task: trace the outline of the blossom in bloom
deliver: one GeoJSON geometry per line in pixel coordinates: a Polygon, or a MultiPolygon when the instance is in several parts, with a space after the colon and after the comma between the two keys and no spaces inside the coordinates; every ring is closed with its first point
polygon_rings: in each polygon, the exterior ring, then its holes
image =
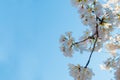
{"type": "Polygon", "coordinates": [[[66,39],[65,35],[61,35],[59,42],[61,43],[65,41],[67,38],[66,39]]]}
{"type": "MultiPolygon", "coordinates": [[[[60,46],[62,53],[63,51],[63,55],[67,57],[72,57],[74,52],[74,50],[79,51],[82,53],[84,51],[91,51],[92,49],[92,55],[93,51],[100,51],[105,44],[105,48],[109,51],[113,58],[109,58],[105,61],[103,65],[100,65],[101,69],[105,70],[109,70],[114,69],[116,70],[115,75],[116,80],[120,80],[120,56],[117,56],[120,54],[116,54],[118,49],[120,49],[120,34],[119,34],[114,37],[113,36],[112,32],[116,29],[114,28],[120,28],[120,8],[119,3],[120,5],[120,0],[107,0],[108,2],[107,4],[103,5],[98,1],[96,0],[71,0],[73,5],[77,7],[79,10],[80,17],[84,25],[89,26],[89,30],[85,31],[84,35],[83,35],[80,40],[81,41],[75,42],[71,32],[67,32],[64,36],[63,34],[60,39],[61,47],[60,46]]],[[[69,64],[69,68],[70,70],[69,72],[72,77],[76,80],[91,80],[91,79],[94,74],[91,69],[83,67],[84,66],[69,64]]],[[[90,62],[91,54],[90,56],[89,60],[90,62]]],[[[89,63],[88,61],[87,66],[89,63]]]]}
{"type": "Polygon", "coordinates": [[[106,48],[110,53],[111,55],[116,56],[116,52],[117,46],[116,45],[112,43],[108,43],[107,45],[106,43],[106,48]]]}
{"type": "Polygon", "coordinates": [[[100,67],[102,70],[110,70],[110,66],[106,66],[105,64],[101,64],[100,67]]]}
{"type": "Polygon", "coordinates": [[[60,48],[63,53],[64,56],[67,57],[72,57],[73,52],[72,48],[69,48],[63,45],[60,47],[60,48]]]}
{"type": "Polygon", "coordinates": [[[94,74],[91,69],[87,68],[85,68],[82,66],[78,65],[76,66],[72,64],[67,65],[69,66],[70,71],[69,72],[72,77],[76,80],[91,80],[93,75],[94,75],[94,74]]]}
{"type": "Polygon", "coordinates": [[[115,14],[114,16],[113,11],[108,8],[105,8],[106,16],[105,14],[104,21],[108,23],[114,24],[115,18],[115,14]]]}
{"type": "Polygon", "coordinates": [[[117,34],[115,37],[115,41],[118,43],[120,43],[120,34],[117,34]]]}
{"type": "Polygon", "coordinates": [[[84,6],[80,6],[78,12],[82,15],[83,15],[89,12],[87,10],[84,6]]]}
{"type": "Polygon", "coordinates": [[[110,4],[114,4],[114,5],[120,2],[120,0],[108,0],[109,1],[106,3],[110,4]]]}
{"type": "Polygon", "coordinates": [[[72,45],[74,41],[74,37],[73,39],[71,32],[66,32],[65,34],[67,35],[62,35],[59,41],[60,41],[61,45],[61,47],[60,48],[63,53],[64,56],[68,57],[72,57],[73,52],[73,48],[72,45]]]}
{"type": "Polygon", "coordinates": [[[114,11],[112,11],[116,14],[120,13],[120,5],[115,5],[114,11]]]}
{"type": "Polygon", "coordinates": [[[72,45],[73,39],[68,39],[70,40],[67,40],[63,43],[62,44],[60,48],[64,55],[64,56],[68,57],[72,57],[73,51],[72,45]]]}
{"type": "Polygon", "coordinates": [[[68,38],[71,38],[72,36],[72,32],[67,32],[65,33],[68,38]]]}
{"type": "Polygon", "coordinates": [[[69,66],[70,72],[69,70],[70,76],[71,76],[76,80],[80,77],[80,72],[81,68],[80,70],[80,65],[76,66],[72,64],[67,65],[69,66]]]}
{"type": "Polygon", "coordinates": [[[79,5],[81,1],[82,0],[71,0],[72,5],[75,6],[79,6],[79,5]]]}
{"type": "Polygon", "coordinates": [[[98,39],[98,43],[97,41],[95,48],[95,51],[100,52],[102,50],[103,42],[102,41],[98,39]]]}
{"type": "Polygon", "coordinates": [[[88,21],[88,25],[91,27],[95,27],[95,26],[97,22],[96,21],[96,17],[94,15],[90,15],[88,16],[87,17],[88,21]]]}
{"type": "Polygon", "coordinates": [[[111,58],[109,58],[103,63],[105,64],[100,65],[100,68],[103,70],[111,70],[113,67],[114,69],[117,68],[117,63],[116,65],[115,59],[111,58]]]}
{"type": "Polygon", "coordinates": [[[118,68],[117,69],[115,73],[114,72],[115,78],[116,80],[120,80],[120,67],[118,68]]]}
{"type": "MultiPolygon", "coordinates": [[[[120,28],[120,14],[115,15],[118,17],[115,18],[115,22],[114,26],[118,28],[120,28]]],[[[120,10],[119,9],[119,11],[120,11],[120,10]]]]}
{"type": "Polygon", "coordinates": [[[103,7],[100,2],[96,2],[94,6],[94,12],[97,17],[99,17],[103,15],[103,9],[102,11],[103,7]]]}

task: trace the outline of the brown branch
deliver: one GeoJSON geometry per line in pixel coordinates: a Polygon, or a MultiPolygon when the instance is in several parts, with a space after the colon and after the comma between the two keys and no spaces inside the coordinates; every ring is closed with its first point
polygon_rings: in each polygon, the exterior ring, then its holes
{"type": "Polygon", "coordinates": [[[97,39],[96,37],[94,44],[90,55],[87,63],[85,66],[86,69],[87,67],[90,62],[92,55],[94,51],[97,40],[97,39]]]}
{"type": "Polygon", "coordinates": [[[90,36],[85,39],[81,41],[73,43],[73,46],[75,44],[79,44],[79,43],[87,41],[89,38],[90,40],[90,36]]]}
{"type": "Polygon", "coordinates": [[[94,39],[94,35],[96,34],[91,35],[93,36],[89,36],[83,40],[78,42],[73,43],[72,45],[78,44],[86,41],[90,39],[94,39]]]}
{"type": "Polygon", "coordinates": [[[84,68],[88,68],[87,67],[89,64],[93,53],[95,49],[95,47],[98,37],[98,24],[96,24],[96,30],[95,34],[96,34],[95,42],[94,42],[92,50],[88,60],[84,68]]]}

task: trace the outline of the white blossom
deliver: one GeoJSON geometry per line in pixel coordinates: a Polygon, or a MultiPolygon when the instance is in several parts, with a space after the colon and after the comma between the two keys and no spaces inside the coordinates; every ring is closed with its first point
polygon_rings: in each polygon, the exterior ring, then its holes
{"type": "MultiPolygon", "coordinates": [[[[74,38],[72,37],[72,33],[70,32],[65,33],[65,35],[62,35],[59,41],[60,41],[61,45],[61,51],[62,51],[64,56],[68,57],[72,57],[74,52],[74,50],[79,51],[82,53],[84,51],[92,51],[90,50],[98,51],[98,52],[102,50],[103,46],[112,56],[112,58],[108,58],[104,63],[105,64],[100,65],[101,69],[106,70],[112,70],[112,69],[116,70],[115,74],[115,78],[116,80],[120,80],[120,54],[119,56],[117,52],[120,48],[120,34],[114,35],[113,33],[119,28],[120,28],[120,0],[109,0],[105,2],[108,2],[102,5],[98,0],[71,0],[72,4],[78,8],[78,11],[80,15],[80,18],[82,22],[84,25],[89,27],[83,34],[83,35],[78,42],[75,42],[74,38]],[[117,29],[115,29],[116,27],[117,29]],[[95,43],[95,47],[94,45],[95,43]]],[[[94,74],[91,69],[83,67],[83,66],[78,65],[76,66],[72,64],[69,64],[69,68],[70,70],[69,72],[72,77],[76,80],[91,80],[94,74]]]]}
{"type": "Polygon", "coordinates": [[[118,28],[120,28],[120,14],[117,14],[117,18],[116,16],[114,26],[118,28]]]}
{"type": "Polygon", "coordinates": [[[81,0],[71,0],[72,5],[77,7],[78,6],[79,6],[81,0]]]}
{"type": "Polygon", "coordinates": [[[110,70],[111,69],[110,66],[106,66],[105,64],[101,64],[100,67],[102,70],[110,70]]]}
{"type": "Polygon", "coordinates": [[[120,67],[118,68],[117,69],[115,73],[114,72],[115,78],[116,80],[120,80],[120,67]]]}
{"type": "Polygon", "coordinates": [[[115,41],[119,43],[120,43],[120,34],[117,34],[115,37],[115,41]]]}
{"type": "Polygon", "coordinates": [[[69,72],[72,77],[76,80],[91,80],[93,75],[94,75],[94,74],[91,69],[82,67],[83,66],[78,65],[76,66],[72,64],[67,65],[69,66],[70,71],[69,72]]]}
{"type": "Polygon", "coordinates": [[[107,45],[106,43],[106,48],[111,54],[111,55],[115,56],[116,54],[116,45],[112,43],[108,43],[107,45]]]}
{"type": "Polygon", "coordinates": [[[63,53],[64,56],[68,57],[72,57],[73,52],[73,48],[72,45],[74,41],[74,37],[73,39],[71,32],[67,32],[65,33],[66,35],[67,36],[63,35],[62,35],[60,39],[60,43],[62,44],[60,48],[63,53]]]}
{"type": "Polygon", "coordinates": [[[111,10],[108,8],[105,9],[106,14],[104,20],[106,22],[113,24],[114,23],[114,19],[115,15],[113,14],[112,10],[111,10]]]}
{"type": "Polygon", "coordinates": [[[101,64],[100,67],[102,70],[111,70],[113,67],[114,69],[117,68],[117,63],[116,63],[114,58],[109,58],[103,63],[105,64],[101,64]]]}
{"type": "Polygon", "coordinates": [[[94,15],[90,15],[88,16],[87,17],[88,21],[88,25],[92,27],[93,25],[93,28],[96,24],[97,23],[96,18],[94,15]]]}
{"type": "Polygon", "coordinates": [[[120,0],[108,0],[107,4],[108,2],[109,6],[110,4],[114,4],[114,5],[120,2],[120,0]]]}
{"type": "Polygon", "coordinates": [[[98,16],[99,17],[103,15],[103,9],[102,11],[103,8],[100,2],[96,2],[94,6],[94,11],[97,17],[98,16]]]}
{"type": "Polygon", "coordinates": [[[59,42],[61,43],[65,41],[66,41],[66,37],[63,35],[61,35],[59,42]]]}

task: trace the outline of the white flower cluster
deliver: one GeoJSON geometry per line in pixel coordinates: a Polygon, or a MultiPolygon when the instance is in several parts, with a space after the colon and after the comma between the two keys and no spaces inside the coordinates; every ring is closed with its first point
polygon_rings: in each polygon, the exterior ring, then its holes
{"type": "Polygon", "coordinates": [[[108,1],[105,5],[104,3],[104,8],[108,10],[108,8],[111,14],[109,14],[110,16],[111,17],[107,19],[107,23],[108,21],[111,22],[112,26],[115,27],[120,28],[120,1],[118,0],[108,0],[108,1]]]}
{"type": "Polygon", "coordinates": [[[119,46],[116,44],[112,43],[108,43],[107,45],[106,43],[106,48],[109,52],[111,55],[116,56],[116,50],[120,48],[120,46],[119,46]]]}
{"type": "Polygon", "coordinates": [[[62,52],[64,53],[64,56],[68,57],[72,57],[73,51],[72,45],[74,41],[73,37],[72,36],[71,32],[67,32],[66,35],[62,35],[60,39],[60,43],[62,43],[61,47],[60,47],[62,52]]]}
{"type": "MultiPolygon", "coordinates": [[[[61,49],[65,56],[67,56],[71,57],[74,51],[75,50],[79,51],[80,50],[81,52],[86,51],[91,51],[91,44],[92,46],[96,37],[96,35],[98,35],[97,41],[95,47],[94,51],[100,51],[105,43],[109,41],[110,41],[111,35],[112,37],[111,33],[114,31],[114,27],[120,27],[117,25],[120,25],[120,13],[114,12],[116,10],[111,9],[111,7],[104,6],[108,4],[103,5],[99,2],[96,0],[72,0],[73,5],[76,5],[79,10],[79,13],[81,17],[81,19],[83,23],[84,24],[88,26],[89,26],[89,28],[85,33],[80,39],[81,42],[76,42],[76,44],[73,37],[72,37],[70,32],[67,33],[67,35],[62,35],[60,39],[60,41],[62,44],[61,49]],[[96,26],[98,26],[97,29],[97,31],[96,30],[96,26]],[[86,38],[90,37],[89,38],[89,39],[86,38]],[[97,34],[95,33],[97,32],[97,34]]],[[[118,45],[116,48],[116,44],[112,43],[107,43],[106,46],[107,50],[111,50],[110,51],[114,56],[116,52],[116,49],[120,48],[118,45]],[[112,48],[114,49],[111,49],[112,48]]],[[[118,39],[120,38],[117,36],[118,37],[117,41],[120,42],[118,39]]],[[[110,0],[108,1],[109,2],[110,2],[110,0]]],[[[112,3],[110,3],[108,3],[110,4],[112,3]]]]}
{"type": "Polygon", "coordinates": [[[101,69],[104,70],[110,70],[114,69],[115,70],[114,74],[115,80],[120,80],[120,55],[116,56],[118,57],[109,58],[105,61],[103,65],[100,65],[101,69]]]}
{"type": "Polygon", "coordinates": [[[110,40],[110,42],[106,44],[106,48],[112,56],[117,56],[117,50],[120,49],[120,34],[116,34],[118,35],[115,35],[115,37],[111,37],[110,40]]]}
{"type": "Polygon", "coordinates": [[[116,63],[114,58],[109,58],[103,63],[105,64],[100,65],[101,69],[104,70],[111,70],[113,68],[117,68],[117,63],[116,63]]]}
{"type": "MultiPolygon", "coordinates": [[[[60,40],[59,40],[61,44],[62,44],[60,48],[63,53],[64,56],[68,57],[72,57],[75,49],[75,51],[80,51],[82,53],[84,51],[88,51],[89,48],[87,47],[90,42],[91,44],[91,40],[86,39],[85,41],[77,42],[76,43],[73,37],[72,38],[72,33],[70,32],[66,32],[65,35],[61,35],[60,40]]],[[[87,36],[85,37],[84,35],[84,38],[87,38],[87,36]]],[[[81,38],[83,38],[82,36],[81,38]]],[[[86,34],[87,34],[87,33],[86,32],[86,34]]]]}
{"type": "Polygon", "coordinates": [[[104,4],[101,4],[99,1],[95,0],[71,0],[72,4],[79,9],[78,10],[78,11],[80,15],[80,18],[82,22],[86,27],[87,25],[87,30],[85,31],[83,35],[80,39],[80,41],[76,42],[72,36],[71,32],[67,32],[66,34],[61,36],[60,40],[61,46],[61,50],[66,57],[72,57],[74,50],[79,51],[82,53],[84,51],[90,51],[91,53],[91,54],[87,63],[85,67],[83,67],[79,65],[76,66],[72,64],[69,64],[70,74],[75,80],[91,80],[93,73],[91,69],[87,68],[88,65],[90,61],[91,56],[94,50],[95,51],[101,51],[103,46],[112,56],[112,58],[108,58],[101,67],[104,70],[109,70],[113,69],[116,70],[115,74],[115,78],[116,80],[120,80],[120,56],[117,52],[119,51],[120,47],[120,34],[115,35],[112,33],[118,32],[115,30],[119,30],[120,26],[120,0],[109,0],[105,1],[108,3],[104,4]]]}
{"type": "Polygon", "coordinates": [[[83,66],[78,65],[76,66],[72,64],[69,64],[69,67],[70,71],[69,72],[72,77],[76,80],[91,80],[93,75],[94,75],[94,74],[91,69],[82,67],[83,66]]]}
{"type": "MultiPolygon", "coordinates": [[[[78,7],[80,16],[82,17],[80,17],[81,19],[83,24],[86,24],[84,25],[89,26],[90,30],[89,28],[89,32],[88,34],[90,35],[85,34],[82,36],[87,36],[87,37],[91,35],[89,34],[93,35],[93,37],[94,39],[96,35],[94,35],[96,32],[96,23],[98,26],[98,36],[99,36],[95,47],[95,51],[100,51],[103,46],[103,42],[104,43],[109,40],[110,36],[111,36],[110,34],[113,30],[113,25],[115,21],[114,20],[114,15],[112,11],[113,10],[111,10],[108,8],[104,8],[104,6],[99,2],[95,0],[72,0],[73,5],[76,5],[78,7]]],[[[88,48],[88,45],[89,43],[92,44],[91,41],[92,40],[86,40],[89,41],[84,43],[88,43],[87,46],[83,47],[86,49],[84,50],[88,50],[85,48],[88,48]]],[[[83,37],[81,40],[84,39],[83,37]]]]}
{"type": "Polygon", "coordinates": [[[118,56],[117,60],[116,58],[116,62],[117,66],[116,64],[115,70],[116,70],[114,74],[116,80],[120,80],[120,56],[118,56]]]}
{"type": "Polygon", "coordinates": [[[119,6],[113,7],[110,4],[113,3],[113,2],[114,1],[114,3],[119,3],[120,1],[116,0],[110,0],[109,0],[107,4],[109,3],[109,6],[111,6],[111,7],[108,7],[104,6],[99,2],[95,0],[72,0],[73,4],[77,6],[79,8],[79,12],[81,17],[81,19],[83,23],[84,24],[89,26],[91,31],[92,31],[93,35],[94,34],[96,30],[95,29],[96,24],[98,24],[99,28],[98,26],[99,32],[98,30],[99,36],[99,44],[101,41],[101,46],[104,41],[104,43],[109,40],[110,36],[110,33],[113,31],[114,27],[119,27],[120,23],[120,13],[116,12],[115,14],[115,10],[117,11],[120,11],[120,7],[119,10],[118,9],[116,10],[116,7],[119,8],[117,7],[119,6]]]}
{"type": "Polygon", "coordinates": [[[112,69],[117,70],[120,66],[120,54],[116,55],[118,56],[114,56],[109,58],[105,61],[104,60],[104,64],[100,65],[101,69],[104,70],[111,70],[112,69]]]}
{"type": "Polygon", "coordinates": [[[120,67],[118,68],[117,69],[115,73],[114,72],[115,78],[116,80],[120,80],[120,67]]]}

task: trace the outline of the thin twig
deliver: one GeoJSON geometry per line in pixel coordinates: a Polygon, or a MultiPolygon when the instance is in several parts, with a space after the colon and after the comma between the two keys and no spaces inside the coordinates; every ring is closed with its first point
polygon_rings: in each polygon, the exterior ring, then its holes
{"type": "Polygon", "coordinates": [[[87,37],[87,38],[81,41],[73,43],[73,45],[76,44],[78,44],[86,41],[91,38],[89,37],[87,37]]]}
{"type": "Polygon", "coordinates": [[[81,43],[86,41],[90,39],[94,39],[94,36],[95,34],[91,36],[89,36],[83,40],[78,42],[73,43],[73,45],[81,43]]]}
{"type": "Polygon", "coordinates": [[[84,68],[87,68],[88,64],[89,65],[93,52],[94,52],[97,41],[98,37],[98,24],[96,24],[96,34],[95,32],[96,35],[95,42],[94,42],[92,50],[88,60],[84,68]]]}
{"type": "Polygon", "coordinates": [[[97,40],[97,39],[96,37],[94,44],[90,55],[87,63],[85,66],[86,69],[87,67],[90,62],[92,55],[94,51],[97,40]]]}

